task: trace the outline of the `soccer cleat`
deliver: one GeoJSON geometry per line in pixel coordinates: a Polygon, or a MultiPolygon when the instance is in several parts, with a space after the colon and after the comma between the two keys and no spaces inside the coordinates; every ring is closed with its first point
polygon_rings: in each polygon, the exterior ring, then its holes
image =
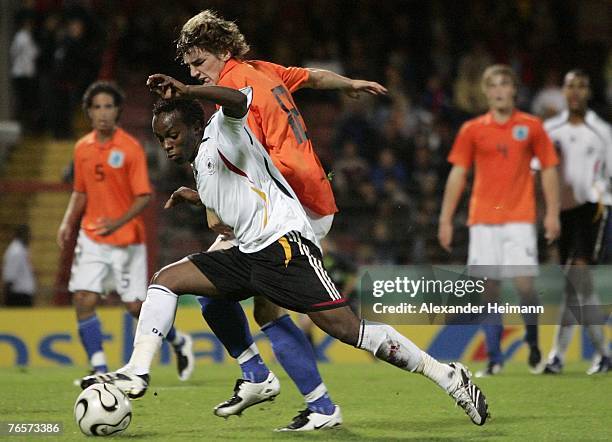
{"type": "Polygon", "coordinates": [[[195,359],[193,351],[193,341],[190,335],[181,333],[182,332],[176,331],[177,335],[181,338],[180,344],[173,346],[176,355],[178,375],[180,381],[187,381],[191,376],[193,372],[195,364],[195,359]]]}
{"type": "Polygon", "coordinates": [[[83,390],[92,385],[100,383],[109,383],[114,385],[126,394],[131,399],[137,399],[143,396],[146,392],[151,377],[147,374],[141,375],[136,375],[125,369],[124,371],[110,372],[102,374],[96,374],[82,378],[80,386],[83,390]]]}
{"type": "Polygon", "coordinates": [[[586,375],[590,375],[602,373],[606,373],[611,370],[612,366],[610,357],[602,356],[598,360],[594,361],[593,365],[587,370],[586,375]]]}
{"type": "Polygon", "coordinates": [[[278,432],[301,431],[311,431],[334,428],[340,426],[343,422],[340,407],[336,405],[334,409],[334,413],[330,415],[321,414],[308,409],[300,411],[298,415],[294,417],[291,423],[284,427],[282,427],[274,430],[278,432]]]}
{"type": "Polygon", "coordinates": [[[544,367],[542,371],[542,374],[561,374],[563,368],[563,364],[559,358],[560,357],[554,356],[551,361],[547,363],[544,367]]]}
{"type": "MultiPolygon", "coordinates": [[[[104,372],[98,371],[92,368],[89,372],[87,376],[88,377],[94,375],[101,374],[104,372]]],[[[83,378],[78,378],[73,381],[73,385],[77,387],[80,387],[83,378]]]]}
{"type": "Polygon", "coordinates": [[[480,388],[471,382],[471,373],[463,364],[455,362],[448,365],[453,368],[458,381],[457,385],[449,394],[471,419],[473,423],[480,426],[485,424],[486,420],[490,415],[488,411],[488,405],[485,397],[480,388]]]}
{"type": "Polygon", "coordinates": [[[232,415],[240,415],[246,409],[254,405],[267,401],[272,401],[280,392],[280,383],[274,374],[270,372],[266,380],[262,382],[258,383],[251,382],[243,379],[238,379],[235,384],[233,396],[228,400],[218,405],[214,409],[214,414],[220,417],[226,418],[232,415]]]}
{"type": "Polygon", "coordinates": [[[479,378],[491,376],[496,375],[500,373],[503,367],[503,365],[498,363],[489,362],[486,369],[484,370],[478,371],[475,376],[475,377],[479,378]]]}
{"type": "Polygon", "coordinates": [[[528,364],[532,373],[539,373],[541,370],[540,365],[542,360],[541,353],[537,345],[529,346],[529,351],[528,364]]]}

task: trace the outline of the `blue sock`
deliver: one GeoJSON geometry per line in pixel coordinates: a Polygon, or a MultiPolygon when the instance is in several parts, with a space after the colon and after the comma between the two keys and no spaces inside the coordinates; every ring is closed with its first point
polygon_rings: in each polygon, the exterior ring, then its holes
{"type": "Polygon", "coordinates": [[[281,365],[294,382],[306,400],[309,409],[324,414],[333,414],[335,407],[328,394],[323,383],[317,367],[314,352],[304,333],[298,328],[287,314],[265,325],[262,330],[270,340],[274,354],[281,365]]]}
{"type": "Polygon", "coordinates": [[[232,357],[238,360],[242,370],[242,378],[255,382],[262,382],[269,376],[269,370],[259,355],[256,350],[252,336],[250,332],[247,319],[242,308],[238,302],[203,297],[199,297],[203,317],[217,337],[232,357]]]}
{"type": "Polygon", "coordinates": [[[79,336],[88,356],[88,358],[94,370],[102,372],[107,372],[108,368],[105,361],[102,346],[102,336],[101,325],[96,314],[93,316],[83,320],[79,320],[78,323],[79,336]]]}
{"type": "MultiPolygon", "coordinates": [[[[174,342],[176,338],[176,330],[174,326],[172,326],[170,330],[167,334],[165,339],[172,345],[175,345],[174,342]]],[[[182,345],[182,342],[181,343],[177,343],[182,345]]],[[[183,341],[182,339],[180,340],[183,341]]]]}
{"type": "Polygon", "coordinates": [[[244,362],[239,362],[242,372],[242,378],[249,381],[257,383],[265,381],[270,373],[269,370],[262,359],[258,353],[248,359],[244,362]]]}
{"type": "Polygon", "coordinates": [[[490,363],[503,364],[503,355],[501,351],[501,340],[503,332],[503,328],[501,314],[497,313],[488,314],[483,324],[483,328],[485,333],[485,340],[490,363]]]}

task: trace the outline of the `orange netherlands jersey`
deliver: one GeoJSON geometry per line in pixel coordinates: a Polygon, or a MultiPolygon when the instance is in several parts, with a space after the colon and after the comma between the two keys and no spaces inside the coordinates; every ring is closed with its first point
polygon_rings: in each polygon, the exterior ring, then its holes
{"type": "Polygon", "coordinates": [[[100,218],[116,219],[122,216],[132,205],[136,196],[153,193],[149,180],[145,152],[139,142],[122,129],[117,128],[109,142],[98,143],[94,130],[76,142],[74,157],[74,190],[86,194],[87,200],[86,208],[80,226],[90,238],[99,243],[121,246],[145,243],[145,227],[142,217],[138,215],[109,236],[97,236],[93,231],[100,218]]]}
{"type": "Polygon", "coordinates": [[[558,165],[558,158],[552,143],[545,131],[540,119],[531,115],[515,110],[508,121],[503,124],[497,123],[489,113],[468,121],[462,127],[456,139],[448,158],[449,162],[469,169],[474,164],[474,181],[470,203],[468,224],[500,224],[512,222],[535,222],[536,218],[534,181],[534,177],[530,167],[530,162],[534,156],[538,158],[543,168],[558,165]]]}
{"type": "Polygon", "coordinates": [[[274,163],[292,187],[303,205],[319,215],[327,215],[338,212],[330,183],[314,150],[303,120],[295,104],[291,93],[297,90],[308,78],[309,73],[306,69],[294,67],[285,67],[275,64],[256,60],[243,62],[232,58],[226,63],[217,85],[239,89],[248,86],[253,87],[253,99],[248,117],[248,124],[250,128],[269,153],[274,163]]]}

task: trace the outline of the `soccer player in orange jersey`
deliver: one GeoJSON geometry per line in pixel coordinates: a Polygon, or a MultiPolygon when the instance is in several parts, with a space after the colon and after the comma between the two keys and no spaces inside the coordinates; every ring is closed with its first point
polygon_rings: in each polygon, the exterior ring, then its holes
{"type": "MultiPolygon", "coordinates": [[[[470,229],[468,263],[474,276],[487,277],[487,295],[492,302],[498,300],[500,279],[511,278],[519,294],[523,305],[536,305],[538,301],[532,279],[537,273],[537,255],[536,220],[534,180],[530,166],[533,156],[537,157],[542,165],[541,178],[546,207],[544,222],[546,240],[551,242],[559,236],[559,189],[557,168],[558,160],[555,150],[539,119],[515,109],[515,97],[518,85],[516,76],[509,66],[493,65],[485,70],[481,84],[489,106],[489,112],[465,123],[458,134],[448,158],[453,165],[447,181],[439,221],[438,239],[443,248],[450,251],[453,237],[453,217],[466,184],[468,171],[474,166],[474,182],[470,201],[468,222],[470,229]]],[[[488,368],[480,374],[490,375],[498,373],[504,364],[500,346],[502,330],[501,316],[486,318],[484,327],[489,357],[488,368]]],[[[530,348],[529,365],[535,370],[542,358],[538,345],[537,314],[523,315],[527,326],[526,341],[530,348]]]]}
{"type": "MultiPolygon", "coordinates": [[[[248,86],[253,88],[253,99],[248,117],[248,126],[269,154],[273,162],[294,190],[306,213],[318,238],[324,237],[330,229],[337,209],[330,183],[314,150],[305,125],[291,94],[301,88],[340,89],[355,97],[361,92],[377,95],[386,93],[386,88],[374,82],[350,79],[325,70],[286,67],[260,60],[244,61],[249,47],[235,23],[225,20],[207,9],[188,20],[182,28],[177,44],[177,55],[190,70],[190,74],[205,85],[219,85],[237,89],[248,86]]],[[[262,297],[255,297],[254,318],[270,340],[276,357],[303,394],[307,405],[307,415],[300,414],[287,428],[301,431],[312,428],[310,421],[314,414],[332,415],[335,409],[318,372],[313,351],[302,331],[296,326],[284,310],[262,297]]],[[[258,393],[267,389],[271,374],[263,363],[249,333],[243,311],[238,303],[215,299],[201,298],[203,316],[229,352],[241,365],[243,375],[232,398],[215,409],[216,414],[224,417],[239,413],[263,398],[258,393]]],[[[186,86],[169,77],[157,75],[150,77],[149,84],[165,98],[180,96],[198,98],[197,86],[186,86]]],[[[220,234],[227,232],[222,220],[211,220],[209,215],[209,225],[220,234]]],[[[231,245],[223,235],[211,248],[226,248],[231,245]]],[[[276,388],[269,391],[269,398],[279,393],[276,388]]]]}
{"type": "MultiPolygon", "coordinates": [[[[116,290],[127,309],[134,317],[138,317],[142,303],[145,298],[148,281],[144,222],[140,215],[151,199],[152,191],[148,176],[145,152],[138,141],[117,125],[123,102],[123,93],[113,83],[98,81],[89,86],[83,97],[83,108],[90,120],[93,130],[76,143],[74,155],[74,188],[57,236],[58,245],[62,248],[67,246],[72,235],[79,229],[69,287],[76,309],[79,333],[93,371],[103,373],[108,371],[105,355],[103,351],[101,325],[95,310],[99,297],[112,289],[116,290]]],[[[173,328],[167,337],[176,352],[179,378],[185,381],[192,374],[194,362],[190,336],[179,332],[173,328]]]]}

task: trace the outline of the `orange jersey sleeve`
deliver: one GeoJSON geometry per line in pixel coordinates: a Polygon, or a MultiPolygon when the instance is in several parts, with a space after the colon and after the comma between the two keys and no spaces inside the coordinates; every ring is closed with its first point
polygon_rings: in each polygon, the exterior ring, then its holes
{"type": "Polygon", "coordinates": [[[83,149],[88,143],[92,142],[91,139],[93,135],[91,133],[86,136],[80,139],[75,145],[73,161],[74,178],[73,185],[73,190],[82,193],[86,193],[86,180],[84,179],[83,160],[83,149]]]}
{"type": "Polygon", "coordinates": [[[309,72],[307,69],[299,67],[287,67],[273,63],[259,60],[255,62],[261,66],[274,71],[282,80],[288,90],[292,93],[299,89],[301,85],[307,81],[309,77],[309,72]]]}
{"type": "Polygon", "coordinates": [[[474,155],[475,145],[472,138],[471,122],[468,122],[463,124],[456,138],[447,160],[452,164],[461,166],[467,169],[471,169],[474,159],[474,155]]]}

